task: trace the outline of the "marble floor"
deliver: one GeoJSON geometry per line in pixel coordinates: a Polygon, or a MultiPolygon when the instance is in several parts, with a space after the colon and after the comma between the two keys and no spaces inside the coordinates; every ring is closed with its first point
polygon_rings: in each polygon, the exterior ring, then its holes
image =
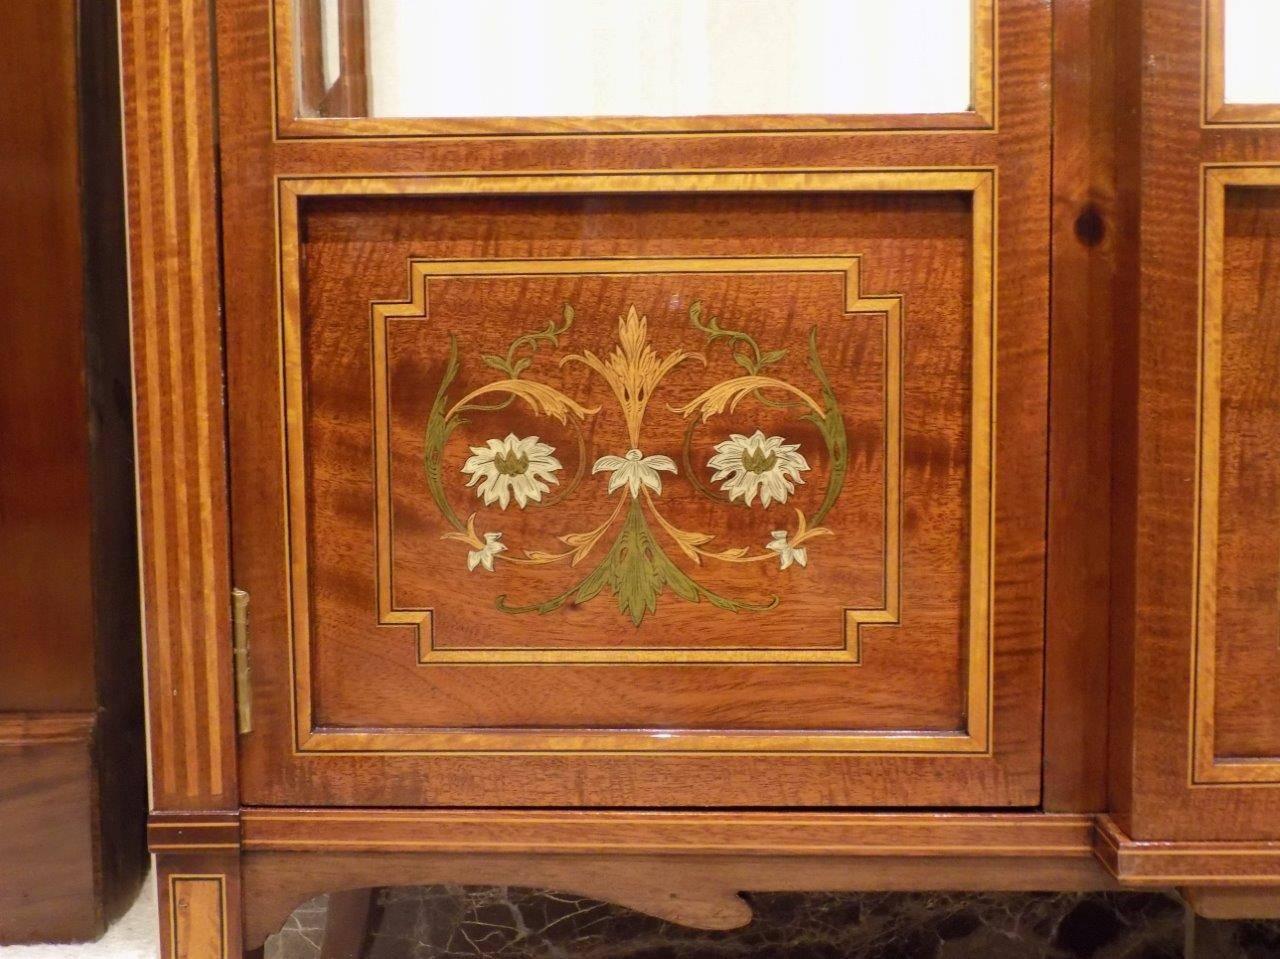
{"type": "MultiPolygon", "coordinates": [[[[729,933],[708,933],[684,929],[610,905],[552,893],[500,888],[424,887],[381,890],[365,959],[840,959],[1280,959],[1280,923],[1197,923],[1190,938],[1185,910],[1175,898],[1159,894],[776,894],[751,896],[756,919],[749,927],[729,933]]],[[[0,959],[152,959],[158,955],[154,885],[149,879],[133,908],[99,942],[89,944],[0,947],[0,959]]],[[[301,906],[268,944],[267,959],[319,959],[327,899],[321,897],[301,906]]]]}

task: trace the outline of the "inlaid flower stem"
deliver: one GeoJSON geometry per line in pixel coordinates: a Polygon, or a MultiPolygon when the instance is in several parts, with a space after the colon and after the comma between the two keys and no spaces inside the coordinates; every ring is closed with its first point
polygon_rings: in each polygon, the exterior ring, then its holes
{"type": "Polygon", "coordinates": [[[620,611],[629,616],[635,626],[639,626],[645,616],[656,611],[658,597],[667,588],[686,602],[706,601],[720,609],[735,612],[750,611],[759,612],[777,607],[779,599],[775,594],[763,603],[754,603],[725,597],[696,582],[667,556],[650,531],[638,499],[631,498],[623,528],[600,564],[578,583],[562,593],[543,602],[509,606],[505,594],[497,597],[496,604],[500,610],[510,613],[549,613],[569,603],[582,604],[590,601],[606,588],[616,597],[620,611]]]}

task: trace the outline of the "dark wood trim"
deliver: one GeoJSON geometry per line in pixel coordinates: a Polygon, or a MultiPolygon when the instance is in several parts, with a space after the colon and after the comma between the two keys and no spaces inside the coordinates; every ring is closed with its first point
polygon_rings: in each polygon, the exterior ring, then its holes
{"type": "Polygon", "coordinates": [[[145,844],[146,800],[146,742],[142,676],[141,617],[139,587],[132,388],[122,140],[119,90],[120,70],[116,5],[80,1],[79,6],[78,102],[79,106],[81,208],[85,313],[85,378],[89,423],[92,572],[97,698],[100,705],[95,750],[98,809],[101,827],[100,854],[107,919],[113,919],[129,907],[149,866],[145,844]]]}
{"type": "Polygon", "coordinates": [[[1045,713],[1043,808],[1049,812],[1105,810],[1106,778],[1110,548],[1111,299],[1115,275],[1116,221],[1112,139],[1114,0],[1068,0],[1055,4],[1053,211],[1049,514],[1048,533],[1045,713]]]}
{"type": "Polygon", "coordinates": [[[436,852],[569,854],[582,852],[657,855],[737,854],[902,856],[935,855],[1015,857],[1090,856],[1093,822],[1090,816],[1005,813],[883,813],[706,811],[702,812],[632,812],[593,810],[428,810],[247,808],[241,815],[245,851],[383,851],[400,849],[436,852]]]}
{"type": "Polygon", "coordinates": [[[1218,776],[1204,777],[1203,766],[1214,757],[1211,737],[1198,736],[1193,716],[1212,715],[1212,661],[1205,665],[1200,621],[1201,521],[1206,485],[1201,469],[1205,282],[1210,269],[1204,207],[1207,168],[1218,165],[1273,166],[1280,158],[1280,129],[1204,126],[1201,90],[1205,70],[1204,1],[1146,0],[1119,4],[1116,162],[1122,243],[1117,258],[1118,285],[1112,311],[1115,359],[1113,422],[1112,717],[1111,816],[1135,841],[1231,842],[1280,840],[1280,793],[1264,784],[1269,761],[1223,763],[1218,776]]]}
{"type": "Polygon", "coordinates": [[[238,849],[241,842],[240,816],[236,813],[194,812],[155,812],[150,816],[148,824],[148,846],[153,853],[163,853],[196,852],[213,849],[238,849]]]}

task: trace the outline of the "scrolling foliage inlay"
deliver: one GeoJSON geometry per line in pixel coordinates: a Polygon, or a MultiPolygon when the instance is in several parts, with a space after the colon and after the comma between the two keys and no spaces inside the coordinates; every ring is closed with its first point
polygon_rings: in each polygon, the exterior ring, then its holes
{"type": "Polygon", "coordinates": [[[616,505],[603,522],[591,528],[558,533],[556,550],[516,549],[505,542],[503,529],[479,530],[475,510],[465,519],[446,494],[445,471],[455,467],[470,478],[466,486],[487,506],[526,508],[559,504],[584,483],[587,456],[582,424],[602,411],[600,405],[589,408],[543,380],[533,368],[541,348],[556,349],[570,337],[576,310],[566,302],[560,321],[514,338],[505,353],[480,357],[497,377],[455,399],[453,388],[462,364],[455,335],[449,335],[449,354],[427,425],[424,464],[432,500],[452,528],[442,538],[465,544],[467,569],[494,572],[496,562],[532,566],[595,563],[572,587],[547,597],[520,603],[498,594],[494,604],[505,613],[549,613],[570,604],[590,603],[607,590],[637,628],[665,593],[687,603],[705,602],[730,612],[759,612],[777,607],[781,597],[730,597],[708,587],[671,559],[667,548],[675,548],[694,564],[778,562],[780,569],[808,565],[808,541],[834,533],[821,524],[842,492],[848,462],[844,418],[819,354],[817,326],[809,327],[806,359],[817,389],[810,391],[769,373],[789,353],[786,348],[764,350],[750,332],[725,326],[697,300],[688,309],[689,323],[706,338],[702,353],[675,348],[663,355],[651,343],[648,320],[632,303],[618,320],[614,350],[603,358],[589,350],[562,355],[556,366],[582,365],[605,383],[624,420],[630,448],[596,457],[589,474],[598,480],[598,496],[616,496],[616,505]],[[729,433],[705,464],[695,464],[692,443],[695,429],[723,412],[734,413],[745,402],[812,422],[824,441],[829,465],[821,504],[812,517],[795,508],[794,525],[773,531],[767,543],[721,546],[710,533],[682,528],[662,510],[663,474],[687,479],[703,497],[721,504],[764,508],[785,502],[811,469],[799,444],[756,428],[752,434],[729,433]],[[645,452],[644,414],[670,372],[683,364],[707,364],[707,350],[727,349],[742,373],[719,381],[691,398],[670,397],[666,407],[687,421],[679,466],[671,456],[645,452]],[[452,463],[445,446],[469,413],[500,414],[518,402],[574,431],[577,463],[571,477],[562,485],[559,451],[536,435],[492,437],[460,465],[452,463]]]}
{"type": "Polygon", "coordinates": [[[371,303],[376,579],[379,625],[414,627],[420,663],[861,662],[861,628],[900,622],[903,298],[861,294],[859,256],[469,260],[409,258],[409,299],[371,303]]]}

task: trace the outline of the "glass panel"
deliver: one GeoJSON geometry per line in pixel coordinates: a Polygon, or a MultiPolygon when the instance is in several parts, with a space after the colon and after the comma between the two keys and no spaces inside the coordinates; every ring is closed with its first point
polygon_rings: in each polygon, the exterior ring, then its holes
{"type": "Polygon", "coordinates": [[[1224,98],[1227,103],[1248,104],[1280,104],[1280,58],[1275,54],[1280,40],[1280,4],[1273,0],[1224,0],[1224,49],[1223,60],[1225,71],[1224,98]]]}
{"type": "Polygon", "coordinates": [[[444,118],[539,117],[955,113],[971,109],[972,0],[547,0],[294,0],[298,5],[300,87],[304,115],[444,118]],[[308,91],[308,61],[317,75],[308,91]]]}

